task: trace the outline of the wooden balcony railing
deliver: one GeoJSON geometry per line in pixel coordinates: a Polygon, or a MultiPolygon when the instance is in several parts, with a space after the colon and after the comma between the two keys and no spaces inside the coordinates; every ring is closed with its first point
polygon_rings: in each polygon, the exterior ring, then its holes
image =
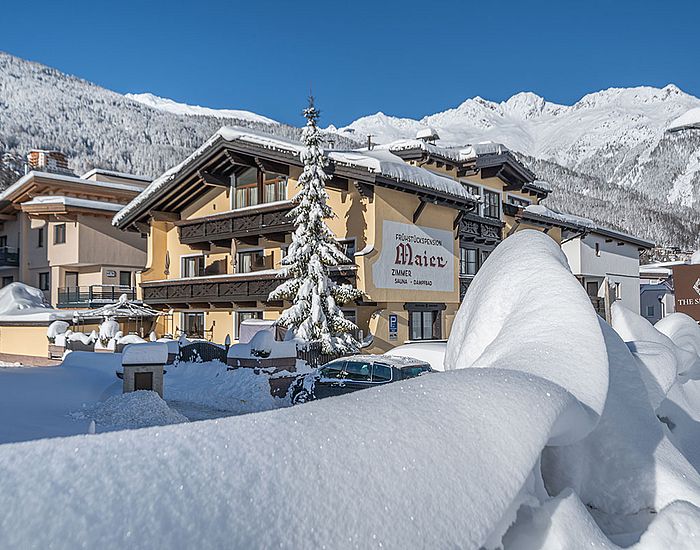
{"type": "MultiPolygon", "coordinates": [[[[270,292],[278,286],[281,281],[276,272],[265,271],[248,273],[163,281],[142,282],[143,300],[150,305],[162,305],[175,308],[198,307],[209,304],[228,305],[239,302],[267,301],[270,292]]],[[[354,280],[355,276],[354,266],[339,268],[331,277],[338,282],[349,282],[354,280]]]]}
{"type": "Polygon", "coordinates": [[[235,238],[246,238],[274,234],[282,234],[293,231],[293,223],[287,216],[293,205],[288,201],[281,202],[264,204],[200,218],[178,222],[179,236],[181,243],[188,244],[228,241],[235,238]]]}
{"type": "Polygon", "coordinates": [[[462,240],[484,243],[496,243],[502,240],[502,231],[503,223],[499,220],[486,218],[466,213],[460,221],[459,228],[459,235],[462,240]]]}

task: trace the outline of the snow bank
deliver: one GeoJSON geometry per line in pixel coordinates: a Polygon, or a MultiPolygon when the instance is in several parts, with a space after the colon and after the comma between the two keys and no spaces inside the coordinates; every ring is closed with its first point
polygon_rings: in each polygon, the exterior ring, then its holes
{"type": "Polygon", "coordinates": [[[140,428],[181,423],[189,421],[184,416],[170,408],[164,400],[159,397],[157,393],[150,391],[137,391],[111,397],[105,401],[91,406],[87,406],[70,415],[77,420],[83,420],[87,426],[90,420],[95,421],[97,432],[140,428]]]}
{"type": "Polygon", "coordinates": [[[59,335],[62,335],[66,333],[69,327],[69,323],[64,321],[56,320],[51,323],[47,329],[47,337],[53,340],[59,335]]]}
{"type": "Polygon", "coordinates": [[[175,366],[169,366],[164,383],[164,397],[169,401],[195,403],[232,414],[243,414],[291,406],[291,401],[286,398],[277,398],[270,395],[268,376],[254,374],[253,369],[243,368],[228,371],[226,366],[219,361],[197,363],[180,362],[175,366]]]}
{"type": "MultiPolygon", "coordinates": [[[[700,478],[690,459],[699,459],[696,415],[700,415],[700,382],[673,383],[659,410],[670,409],[663,424],[657,418],[630,345],[645,342],[662,345],[653,339],[626,342],[596,315],[582,287],[569,271],[559,247],[545,234],[524,230],[500,244],[475,277],[455,321],[445,357],[447,371],[290,408],[190,424],[0,446],[0,547],[124,547],[343,548],[591,548],[628,547],[639,540],[638,549],[694,547],[700,526],[700,478]]],[[[181,364],[167,372],[165,389],[168,399],[198,402],[209,398],[213,406],[244,408],[262,396],[250,369],[227,372],[223,364],[181,364]]],[[[638,322],[627,319],[633,333],[638,322]]]]}
{"type": "Polygon", "coordinates": [[[530,230],[517,233],[500,244],[489,257],[471,284],[453,324],[445,357],[446,370],[473,367],[505,368],[548,379],[570,392],[580,404],[562,426],[560,437],[564,440],[576,440],[586,435],[594,426],[603,410],[608,389],[608,365],[604,342],[597,317],[583,288],[570,273],[566,258],[557,244],[549,236],[530,230]]]}

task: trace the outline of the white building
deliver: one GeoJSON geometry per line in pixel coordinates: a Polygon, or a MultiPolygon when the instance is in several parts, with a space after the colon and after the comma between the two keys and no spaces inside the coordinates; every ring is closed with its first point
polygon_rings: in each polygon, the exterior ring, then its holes
{"type": "MultiPolygon", "coordinates": [[[[596,227],[587,229],[583,232],[572,229],[565,230],[563,234],[562,247],[574,275],[579,279],[594,303],[596,298],[602,300],[605,296],[605,284],[610,284],[611,299],[621,300],[624,306],[636,313],[640,313],[640,252],[653,247],[654,243],[606,228],[596,227]]],[[[600,307],[604,307],[603,301],[600,307]]]]}

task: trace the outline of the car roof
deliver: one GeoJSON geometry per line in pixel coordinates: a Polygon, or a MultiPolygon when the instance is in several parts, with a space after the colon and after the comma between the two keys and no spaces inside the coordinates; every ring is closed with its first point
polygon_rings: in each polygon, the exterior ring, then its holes
{"type": "Polygon", "coordinates": [[[421,366],[425,365],[429,366],[429,364],[425,361],[403,356],[392,356],[376,354],[360,354],[344,357],[342,357],[332,361],[358,361],[370,363],[379,363],[398,368],[413,366],[421,366]]]}

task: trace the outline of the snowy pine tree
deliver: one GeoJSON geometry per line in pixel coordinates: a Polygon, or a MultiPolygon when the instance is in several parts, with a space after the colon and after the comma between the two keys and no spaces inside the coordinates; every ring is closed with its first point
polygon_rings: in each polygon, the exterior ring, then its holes
{"type": "Polygon", "coordinates": [[[323,353],[350,353],[358,350],[359,344],[351,334],[357,329],[355,324],[345,318],[339,306],[360,297],[362,293],[351,286],[337,284],[329,278],[330,267],[352,263],[341,250],[334,235],[324,221],[334,215],[327,203],[328,196],[324,186],[328,176],[324,170],[326,163],[321,144],[322,136],[317,126],[319,111],[315,108],[312,96],[304,113],[307,123],[302,133],[302,139],[305,147],[300,156],[305,168],[298,182],[300,190],[292,200],[295,206],[289,215],[294,219],[295,229],[287,254],[283,260],[281,276],[288,278],[270,294],[269,300],[288,300],[293,304],[282,313],[278,323],[294,330],[297,337],[308,342],[320,342],[323,353]]]}

